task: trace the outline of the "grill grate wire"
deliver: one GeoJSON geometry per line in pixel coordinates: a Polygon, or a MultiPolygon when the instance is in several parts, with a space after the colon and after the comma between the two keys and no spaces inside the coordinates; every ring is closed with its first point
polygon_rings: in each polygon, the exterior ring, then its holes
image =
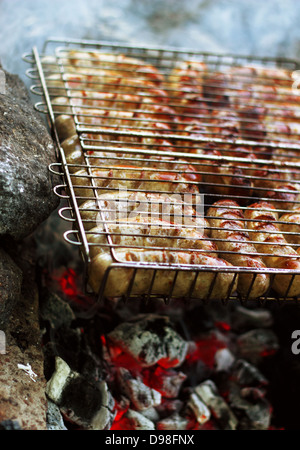
{"type": "MultiPolygon", "coordinates": [[[[289,292],[300,274],[300,269],[243,267],[236,265],[224,267],[174,262],[128,261],[120,257],[124,249],[159,251],[176,253],[213,254],[225,259],[236,251],[220,248],[228,239],[211,235],[225,228],[211,224],[215,217],[208,213],[219,207],[215,202],[226,199],[233,200],[239,205],[226,206],[228,212],[238,210],[241,214],[257,210],[250,205],[263,201],[275,205],[275,210],[264,207],[265,218],[259,218],[254,221],[262,226],[270,224],[270,214],[275,212],[280,232],[296,251],[300,246],[299,232],[282,227],[291,223],[281,218],[299,205],[298,186],[300,176],[299,153],[300,116],[299,99],[288,76],[298,68],[298,61],[235,55],[217,55],[184,49],[158,48],[103,42],[48,39],[41,53],[35,48],[23,58],[33,66],[26,73],[34,82],[31,92],[44,98],[34,106],[38,111],[46,114],[58,148],[58,162],[50,166],[51,171],[62,176],[63,184],[55,188],[56,193],[69,201],[69,206],[60,210],[59,215],[72,224],[72,229],[65,233],[65,239],[80,248],[87,269],[98,247],[110,252],[112,262],[105,271],[97,293],[98,301],[107,295],[107,285],[111,272],[129,268],[131,275],[124,297],[164,298],[167,303],[174,296],[179,278],[184,274],[189,277],[190,284],[184,296],[188,300],[193,299],[195,287],[201,274],[214,274],[204,301],[209,301],[221,274],[229,272],[233,275],[226,294],[220,298],[224,303],[237,298],[243,301],[251,298],[251,290],[259,275],[266,274],[271,278],[269,288],[259,297],[259,301],[297,298],[289,292]],[[80,156],[77,160],[69,158],[57,126],[57,118],[64,115],[72,118],[80,156]],[[129,209],[137,204],[154,207],[149,222],[149,210],[139,212],[139,221],[130,222],[130,228],[107,218],[119,213],[123,199],[129,209]],[[180,211],[172,213],[173,222],[168,225],[168,233],[162,233],[161,196],[173,196],[180,211]],[[154,67],[159,75],[150,84],[147,70],[136,80],[133,73],[139,69],[135,60],[112,61],[110,54],[141,59],[147,67],[154,67]],[[159,273],[173,273],[168,292],[157,292],[154,288],[159,273]],[[197,205],[204,209],[205,235],[190,236],[179,233],[192,227],[195,232],[203,232],[203,225],[197,223],[197,205]],[[248,291],[241,294],[236,291],[236,283],[241,274],[253,275],[248,291]],[[278,295],[273,291],[274,278],[283,275],[290,276],[285,292],[278,295]],[[135,294],[135,282],[141,271],[150,279],[146,292],[135,294]],[[209,68],[207,76],[199,83],[194,80],[202,74],[193,68],[194,62],[204,64],[209,68]],[[250,64],[257,64],[265,70],[255,78],[243,69],[250,64]],[[186,69],[184,81],[178,65],[190,60],[195,77],[190,76],[190,66],[186,69]],[[182,208],[188,208],[192,226],[175,221],[182,219],[182,208]],[[213,249],[194,247],[192,243],[213,242],[213,249]],[[96,222],[99,228],[96,234],[105,241],[90,241],[96,222]],[[75,51],[80,58],[75,67],[71,57],[75,51]],[[128,244],[121,241],[124,236],[133,240],[128,244]],[[99,66],[98,54],[106,54],[99,66]],[[126,187],[125,198],[119,183],[126,187]],[[150,226],[153,230],[148,234],[143,230],[150,226]],[[146,234],[149,241],[146,246],[143,240],[146,234]],[[59,189],[65,190],[67,194],[59,194],[59,189]]],[[[288,261],[292,256],[261,250],[271,245],[269,240],[260,243],[260,250],[240,252],[245,257],[280,257],[288,261]]],[[[257,246],[255,235],[261,234],[261,229],[251,229],[252,218],[243,217],[244,233],[249,233],[248,243],[257,246]]],[[[286,243],[277,241],[276,249],[285,248],[286,243]]],[[[277,230],[268,230],[268,235],[276,237],[277,230]]],[[[233,233],[239,231],[231,217],[233,233]]],[[[239,244],[239,239],[230,238],[230,244],[239,244]]],[[[166,201],[169,209],[175,204],[166,201]]]]}

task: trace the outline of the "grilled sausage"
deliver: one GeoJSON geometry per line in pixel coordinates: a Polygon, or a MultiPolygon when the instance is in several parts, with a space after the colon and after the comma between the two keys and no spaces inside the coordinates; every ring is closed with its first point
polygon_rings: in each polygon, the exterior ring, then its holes
{"type": "Polygon", "coordinates": [[[76,134],[66,139],[62,142],[61,147],[63,148],[65,156],[66,156],[67,163],[69,164],[69,170],[73,173],[79,170],[81,165],[84,164],[84,157],[82,149],[79,138],[77,134],[76,134]]]}
{"type": "Polygon", "coordinates": [[[291,245],[295,244],[298,246],[300,243],[300,207],[296,205],[291,212],[281,215],[279,219],[279,227],[281,231],[285,233],[285,238],[291,245]],[[287,223],[280,223],[285,222],[287,223]],[[295,234],[288,234],[293,233],[295,234]]]}
{"type": "Polygon", "coordinates": [[[91,197],[95,188],[100,195],[109,191],[136,190],[148,192],[159,192],[169,194],[192,194],[199,195],[199,191],[194,180],[191,181],[189,175],[181,174],[177,173],[159,172],[146,167],[141,167],[121,165],[108,168],[91,169],[91,174],[88,174],[87,170],[83,169],[71,175],[75,193],[79,197],[79,201],[84,201],[84,197],[91,197]]]}
{"type": "Polygon", "coordinates": [[[121,74],[123,78],[132,77],[133,72],[136,78],[145,78],[156,84],[161,84],[163,77],[155,67],[137,58],[130,57],[122,54],[105,53],[102,51],[89,51],[65,50],[60,52],[61,63],[71,64],[71,66],[75,67],[77,72],[90,74],[93,73],[102,75],[104,69],[109,69],[109,73],[117,73],[119,77],[121,74]]]}
{"type": "Polygon", "coordinates": [[[272,190],[262,191],[260,192],[260,196],[268,199],[268,203],[272,204],[276,209],[287,210],[292,209],[295,205],[299,203],[300,197],[300,185],[295,183],[285,183],[280,181],[275,183],[274,182],[274,187],[272,190]]]}
{"type": "MultiPolygon", "coordinates": [[[[158,265],[158,264],[177,265],[179,270],[177,276],[175,270],[164,270],[162,265],[156,274],[152,268],[145,269],[139,268],[135,273],[134,268],[126,267],[111,268],[106,281],[104,295],[111,297],[120,297],[127,294],[129,287],[132,294],[142,295],[148,292],[151,287],[151,294],[168,295],[172,293],[172,297],[193,297],[201,299],[226,299],[236,288],[236,275],[230,271],[231,265],[222,259],[211,257],[194,252],[153,251],[147,250],[129,250],[125,251],[116,251],[118,261],[126,263],[142,263],[158,265]],[[193,265],[199,274],[192,270],[181,270],[187,265],[193,265]],[[218,268],[217,273],[209,269],[218,268]],[[204,271],[207,266],[208,271],[204,271]]],[[[110,253],[100,253],[93,258],[89,266],[89,283],[94,292],[98,293],[107,271],[114,261],[110,253]]]]}
{"type": "Polygon", "coordinates": [[[197,115],[219,106],[223,106],[227,104],[227,99],[224,94],[224,90],[226,81],[226,77],[223,73],[211,72],[206,64],[200,61],[194,61],[183,61],[178,63],[169,76],[168,81],[173,92],[171,98],[175,105],[176,110],[182,114],[190,114],[197,115]]]}
{"type": "Polygon", "coordinates": [[[62,142],[68,138],[73,137],[76,133],[76,128],[75,123],[73,117],[65,114],[64,114],[57,116],[55,120],[55,125],[60,141],[62,142]]]}
{"type": "Polygon", "coordinates": [[[100,195],[98,200],[89,200],[83,203],[80,207],[80,213],[86,230],[93,228],[104,220],[114,223],[124,218],[137,217],[152,217],[153,219],[164,220],[179,227],[182,226],[193,229],[199,233],[209,236],[209,230],[208,221],[203,217],[202,208],[202,204],[193,204],[193,199],[190,201],[183,201],[176,195],[136,192],[112,192],[100,195]]]}
{"type": "Polygon", "coordinates": [[[267,166],[259,166],[254,170],[252,172],[254,178],[253,179],[254,186],[257,188],[255,192],[257,197],[269,199],[267,201],[272,204],[275,208],[283,210],[288,210],[293,208],[300,198],[300,185],[294,182],[290,170],[280,167],[279,169],[271,163],[267,166]]]}
{"type": "MultiPolygon", "coordinates": [[[[273,205],[266,202],[258,202],[249,206],[245,213],[246,219],[249,219],[248,228],[251,230],[249,234],[252,240],[256,242],[255,246],[258,252],[264,254],[263,259],[268,268],[287,269],[296,271],[300,271],[300,261],[297,253],[287,242],[276,223],[278,219],[278,215],[273,205]]],[[[278,294],[285,297],[287,295],[291,297],[300,295],[300,275],[282,274],[276,274],[272,286],[278,294]]]]}
{"type": "Polygon", "coordinates": [[[118,251],[125,250],[129,247],[133,249],[137,247],[147,248],[155,246],[155,250],[164,250],[166,247],[171,248],[179,252],[183,249],[189,250],[193,249],[212,257],[217,257],[217,246],[211,241],[201,231],[187,227],[174,224],[156,217],[142,216],[132,214],[133,217],[129,217],[118,221],[115,223],[110,223],[106,222],[106,227],[102,223],[96,227],[91,229],[87,234],[87,239],[90,244],[90,255],[93,257],[108,250],[108,241],[106,232],[108,231],[112,243],[118,251]]]}
{"type": "MultiPolygon", "coordinates": [[[[244,221],[244,216],[239,206],[236,202],[229,200],[222,200],[213,204],[208,211],[208,221],[212,228],[210,237],[221,240],[216,242],[219,250],[222,251],[222,257],[235,266],[257,269],[266,269],[265,265],[259,256],[256,256],[257,251],[251,242],[248,234],[245,230],[244,221]]],[[[256,298],[261,296],[266,292],[269,287],[269,276],[265,273],[258,273],[255,275],[247,273],[240,273],[237,290],[243,296],[251,298],[256,298]]]]}

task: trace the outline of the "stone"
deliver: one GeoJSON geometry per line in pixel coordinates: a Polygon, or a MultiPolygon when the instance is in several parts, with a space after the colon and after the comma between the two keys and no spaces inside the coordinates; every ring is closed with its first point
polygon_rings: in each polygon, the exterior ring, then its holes
{"type": "Polygon", "coordinates": [[[0,247],[0,330],[5,331],[9,321],[10,316],[19,298],[20,298],[22,281],[22,273],[21,269],[17,266],[11,257],[0,247]]]}
{"type": "Polygon", "coordinates": [[[22,430],[22,429],[18,421],[14,420],[5,420],[1,422],[0,423],[0,430],[11,431],[22,430]]]}
{"type": "Polygon", "coordinates": [[[41,342],[41,332],[39,324],[39,312],[38,289],[26,270],[23,276],[22,292],[20,298],[17,302],[11,316],[5,332],[6,340],[6,347],[5,354],[0,354],[0,400],[1,410],[0,417],[2,423],[17,422],[21,430],[47,430],[46,423],[47,401],[45,394],[46,381],[44,375],[44,359],[41,342]]]}
{"type": "Polygon", "coordinates": [[[48,401],[47,418],[47,430],[56,430],[54,431],[61,430],[67,430],[66,426],[64,424],[63,419],[58,406],[54,403],[52,401],[48,401]]]}
{"type": "Polygon", "coordinates": [[[59,202],[53,191],[54,180],[48,169],[49,164],[55,161],[54,143],[41,117],[35,112],[26,88],[21,79],[17,76],[4,71],[5,75],[5,90],[0,93],[0,218],[0,235],[11,236],[16,240],[20,240],[32,233],[51,213],[58,206],[59,202]]]}

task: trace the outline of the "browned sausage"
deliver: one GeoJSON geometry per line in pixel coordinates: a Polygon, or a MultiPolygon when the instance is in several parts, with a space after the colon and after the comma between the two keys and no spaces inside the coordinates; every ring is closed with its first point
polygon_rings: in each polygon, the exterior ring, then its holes
{"type": "MultiPolygon", "coordinates": [[[[276,210],[272,204],[265,202],[259,202],[250,205],[245,214],[246,219],[249,219],[248,227],[251,231],[249,233],[252,240],[256,242],[255,246],[258,252],[264,254],[263,259],[267,267],[279,269],[287,269],[295,271],[300,271],[300,260],[296,251],[289,245],[277,224],[278,216],[276,210]]],[[[274,278],[272,286],[277,293],[281,296],[285,296],[294,297],[300,295],[300,275],[284,274],[277,274],[274,278]]]]}
{"type": "MultiPolygon", "coordinates": [[[[230,263],[236,266],[263,270],[267,268],[259,256],[256,256],[257,251],[251,242],[248,234],[245,230],[244,221],[244,216],[239,206],[236,202],[229,200],[222,200],[213,204],[208,211],[208,220],[211,227],[211,237],[218,240],[216,242],[218,249],[222,251],[221,256],[230,263]]],[[[251,298],[256,298],[261,296],[266,292],[269,287],[269,276],[265,273],[257,273],[255,277],[250,273],[239,273],[238,292],[243,296],[251,298]]]]}
{"type": "Polygon", "coordinates": [[[291,211],[280,216],[279,221],[279,227],[282,232],[287,233],[283,235],[290,244],[298,246],[295,249],[297,250],[299,243],[300,245],[300,207],[296,205],[291,211]],[[284,221],[286,223],[280,223],[284,221]],[[288,234],[292,232],[294,234],[288,234]]]}
{"type": "MultiPolygon", "coordinates": [[[[127,294],[129,288],[132,282],[131,294],[146,295],[151,286],[151,294],[169,295],[174,281],[175,281],[172,297],[182,298],[190,296],[201,299],[225,299],[236,289],[235,274],[230,271],[231,264],[219,258],[210,257],[193,252],[188,253],[169,251],[131,250],[117,252],[116,256],[119,262],[128,263],[146,263],[145,268],[139,267],[134,277],[134,268],[126,267],[119,267],[111,269],[106,280],[104,295],[112,297],[120,297],[127,294]],[[174,270],[163,270],[163,264],[177,266],[179,270],[176,280],[174,270]],[[199,272],[195,280],[196,272],[192,270],[182,270],[185,265],[195,266],[195,270],[199,272]],[[151,264],[161,269],[156,272],[153,285],[151,285],[154,273],[151,264]],[[217,272],[213,272],[213,268],[217,268],[217,272]]],[[[99,254],[93,258],[89,266],[89,282],[94,292],[98,292],[107,271],[114,261],[109,251],[99,254]]]]}

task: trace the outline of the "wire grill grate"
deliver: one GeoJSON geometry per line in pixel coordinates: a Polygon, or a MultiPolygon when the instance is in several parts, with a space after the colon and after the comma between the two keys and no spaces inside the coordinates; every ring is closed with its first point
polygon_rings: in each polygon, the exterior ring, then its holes
{"type": "Polygon", "coordinates": [[[243,300],[296,299],[300,294],[299,226],[300,222],[300,141],[300,120],[299,95],[294,83],[298,62],[292,60],[202,53],[186,49],[157,48],[105,42],[62,40],[53,39],[46,42],[40,55],[36,48],[23,58],[33,66],[26,72],[35,83],[31,89],[34,94],[42,96],[43,100],[36,104],[36,110],[47,114],[52,131],[58,145],[58,163],[51,165],[50,170],[63,176],[63,184],[55,188],[57,194],[69,200],[69,207],[60,209],[61,218],[72,222],[72,229],[65,234],[66,240],[80,247],[88,272],[88,281],[100,300],[104,296],[143,297],[163,297],[167,301],[174,297],[209,299],[218,298],[224,302],[237,297],[243,300]]]}

